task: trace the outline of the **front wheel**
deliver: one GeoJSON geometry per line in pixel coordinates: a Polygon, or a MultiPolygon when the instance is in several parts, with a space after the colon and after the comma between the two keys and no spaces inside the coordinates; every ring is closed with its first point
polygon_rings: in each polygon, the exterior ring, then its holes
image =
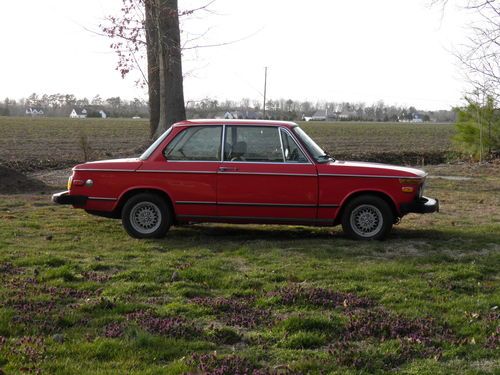
{"type": "Polygon", "coordinates": [[[345,233],[353,239],[362,240],[380,240],[385,238],[392,228],[394,220],[394,215],[390,207],[386,201],[376,196],[364,195],[355,198],[346,205],[342,218],[342,226],[345,233]]]}
{"type": "Polygon", "coordinates": [[[131,237],[138,238],[161,238],[165,236],[172,223],[172,215],[165,200],[157,195],[148,193],[141,193],[130,198],[125,204],[122,211],[122,223],[124,228],[131,237]]]}

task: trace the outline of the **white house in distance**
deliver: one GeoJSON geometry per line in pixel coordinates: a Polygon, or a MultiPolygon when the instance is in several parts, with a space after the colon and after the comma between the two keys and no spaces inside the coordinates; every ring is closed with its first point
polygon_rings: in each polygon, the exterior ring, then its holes
{"type": "Polygon", "coordinates": [[[82,119],[87,118],[87,113],[86,109],[84,109],[79,113],[78,114],[77,110],[73,109],[70,115],[70,118],[78,118],[82,119]]]}
{"type": "MultiPolygon", "coordinates": [[[[75,118],[84,119],[88,117],[89,113],[86,108],[80,111],[76,109],[73,109],[69,117],[71,118],[75,118]]],[[[91,111],[90,113],[91,117],[100,117],[95,114],[98,113],[102,119],[107,118],[107,114],[102,110],[96,111],[98,110],[93,110],[91,107],[91,111]]]]}
{"type": "Polygon", "coordinates": [[[28,115],[34,117],[38,116],[42,116],[44,115],[44,111],[41,109],[31,108],[27,108],[25,112],[27,116],[28,115]]]}

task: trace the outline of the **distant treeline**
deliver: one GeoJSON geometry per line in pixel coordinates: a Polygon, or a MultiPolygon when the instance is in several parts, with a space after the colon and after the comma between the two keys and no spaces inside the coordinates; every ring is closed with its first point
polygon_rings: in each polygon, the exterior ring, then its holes
{"type": "MultiPolygon", "coordinates": [[[[249,99],[220,101],[213,99],[207,98],[199,101],[187,101],[186,106],[188,118],[237,118],[287,120],[294,121],[298,120],[357,121],[368,121],[391,122],[404,121],[427,122],[455,122],[455,114],[454,110],[444,110],[432,111],[420,110],[412,106],[387,105],[382,101],[369,105],[362,103],[338,102],[324,102],[296,101],[289,99],[267,100],[265,115],[261,102],[249,99]]],[[[92,98],[78,98],[71,94],[47,94],[39,95],[35,93],[28,97],[17,100],[6,98],[0,105],[0,116],[26,116],[35,114],[52,117],[68,117],[74,109],[79,112],[86,108],[89,117],[100,117],[99,111],[105,111],[108,117],[132,117],[137,116],[145,118],[149,116],[149,110],[147,102],[138,98],[127,100],[117,97],[103,98],[99,95],[92,98]]]]}
{"type": "Polygon", "coordinates": [[[131,100],[125,100],[119,97],[102,98],[99,94],[91,99],[85,98],[78,98],[74,95],[70,94],[47,94],[39,95],[34,93],[28,97],[17,100],[6,98],[0,105],[0,116],[31,116],[34,114],[38,116],[59,117],[69,117],[73,109],[78,113],[85,109],[87,113],[87,117],[101,117],[99,111],[104,111],[108,117],[135,117],[133,116],[145,117],[149,117],[149,110],[147,102],[138,98],[131,100]]]}
{"type": "MultiPolygon", "coordinates": [[[[369,105],[364,103],[336,102],[316,102],[279,99],[267,101],[265,115],[267,119],[296,121],[305,119],[335,121],[367,121],[390,122],[406,121],[439,122],[455,122],[455,114],[454,110],[441,110],[433,111],[419,110],[412,106],[407,107],[386,104],[382,101],[369,105]]],[[[237,101],[226,100],[222,102],[208,98],[200,101],[187,101],[187,111],[190,118],[214,118],[228,116],[239,118],[261,119],[265,117],[261,102],[248,99],[237,101]]]]}

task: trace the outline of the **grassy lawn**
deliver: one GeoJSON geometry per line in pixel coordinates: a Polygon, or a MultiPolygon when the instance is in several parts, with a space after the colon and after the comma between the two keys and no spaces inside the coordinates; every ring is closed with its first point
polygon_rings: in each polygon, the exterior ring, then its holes
{"type": "Polygon", "coordinates": [[[456,170],[452,167],[429,168],[432,175],[473,175],[472,179],[464,181],[429,178],[427,195],[441,199],[442,213],[431,215],[408,215],[385,242],[350,242],[337,228],[329,229],[282,226],[199,225],[173,228],[165,240],[143,241],[128,238],[119,222],[90,216],[81,211],[51,205],[47,196],[33,195],[0,196],[0,373],[39,372],[47,374],[168,374],[199,373],[226,374],[375,373],[394,372],[410,374],[495,373],[500,366],[498,351],[499,340],[500,198],[500,173],[498,165],[470,170],[456,170]]]}

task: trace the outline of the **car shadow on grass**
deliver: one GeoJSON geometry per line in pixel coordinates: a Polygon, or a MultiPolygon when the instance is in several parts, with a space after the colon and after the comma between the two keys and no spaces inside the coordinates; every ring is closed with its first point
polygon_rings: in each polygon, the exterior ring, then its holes
{"type": "Polygon", "coordinates": [[[352,240],[343,233],[340,227],[330,228],[291,226],[257,225],[198,224],[171,229],[164,242],[174,241],[181,243],[189,239],[190,244],[215,244],[221,248],[237,244],[251,245],[259,243],[259,247],[263,246],[261,242],[269,241],[269,246],[282,247],[293,245],[309,252],[314,245],[332,245],[332,247],[345,246],[349,247],[355,252],[357,248],[364,248],[368,246],[375,248],[385,248],[408,244],[424,244],[435,250],[455,248],[468,248],[473,247],[477,250],[488,248],[500,242],[500,236],[493,232],[480,231],[473,229],[441,229],[406,228],[396,227],[384,241],[358,241],[352,240]]]}

